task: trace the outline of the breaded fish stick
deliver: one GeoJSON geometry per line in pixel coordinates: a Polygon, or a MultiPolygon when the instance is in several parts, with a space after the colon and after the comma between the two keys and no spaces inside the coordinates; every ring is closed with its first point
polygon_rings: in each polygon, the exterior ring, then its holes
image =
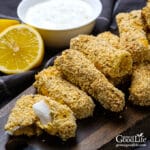
{"type": "Polygon", "coordinates": [[[107,42],[109,43],[107,44],[109,44],[117,49],[121,50],[120,49],[120,40],[118,36],[114,34],[110,33],[112,32],[106,31],[108,32],[105,32],[98,34],[97,38],[95,38],[101,42],[103,40],[107,42]]]}
{"type": "Polygon", "coordinates": [[[133,72],[131,85],[130,89],[130,93],[129,100],[133,103],[137,105],[144,106],[150,106],[150,64],[140,64],[142,65],[136,66],[134,67],[133,72]]]}
{"type": "Polygon", "coordinates": [[[79,119],[85,118],[93,115],[93,113],[95,105],[90,96],[89,96],[84,92],[77,87],[72,84],[64,79],[63,79],[61,74],[60,71],[57,70],[55,66],[54,66],[43,70],[35,76],[36,80],[34,84],[34,85],[37,89],[39,93],[50,97],[57,101],[70,107],[70,108],[74,113],[75,117],[79,119]]]}
{"type": "Polygon", "coordinates": [[[34,135],[41,133],[41,130],[44,130],[49,133],[49,134],[58,136],[64,140],[75,136],[76,129],[77,127],[73,113],[70,109],[70,108],[55,101],[50,99],[49,97],[38,95],[25,95],[27,96],[22,96],[17,102],[15,106],[12,110],[6,125],[5,126],[5,130],[13,135],[20,135],[24,134],[29,136],[34,135]]]}
{"type": "Polygon", "coordinates": [[[130,52],[132,56],[133,62],[137,62],[150,61],[150,57],[146,57],[149,56],[150,56],[150,51],[148,42],[145,31],[144,32],[144,28],[143,21],[141,15],[141,10],[135,10],[137,11],[132,11],[129,13],[119,13],[116,18],[119,30],[120,36],[120,42],[121,48],[126,50],[130,52]]]}
{"type": "MultiPolygon", "coordinates": [[[[121,49],[120,43],[120,39],[117,35],[110,33],[112,32],[107,31],[107,32],[100,33],[97,37],[96,39],[100,41],[99,42],[105,41],[113,47],[114,47],[118,50],[120,51],[121,49]]],[[[129,75],[130,77],[131,72],[127,72],[129,73],[121,77],[111,78],[112,77],[107,77],[107,78],[109,81],[110,82],[115,86],[122,85],[127,81],[128,81],[129,75]]]]}
{"type": "Polygon", "coordinates": [[[111,46],[108,41],[102,40],[101,41],[101,42],[95,38],[87,35],[79,35],[79,36],[72,39],[70,45],[71,49],[73,49],[77,50],[81,52],[92,62],[93,62],[97,69],[98,69],[107,76],[112,77],[110,78],[121,77],[125,75],[129,73],[132,67],[132,59],[130,53],[126,51],[122,50],[118,50],[114,47],[111,46]]]}
{"type": "Polygon", "coordinates": [[[125,106],[124,94],[116,88],[110,83],[108,81],[104,75],[98,70],[95,67],[93,63],[84,56],[81,52],[74,50],[69,49],[69,50],[64,51],[60,57],[59,55],[55,61],[55,64],[58,69],[60,69],[66,79],[72,83],[78,86],[84,91],[88,93],[88,94],[92,96],[98,101],[99,101],[102,106],[107,109],[115,112],[119,112],[119,111],[123,110],[124,104],[125,106]]]}

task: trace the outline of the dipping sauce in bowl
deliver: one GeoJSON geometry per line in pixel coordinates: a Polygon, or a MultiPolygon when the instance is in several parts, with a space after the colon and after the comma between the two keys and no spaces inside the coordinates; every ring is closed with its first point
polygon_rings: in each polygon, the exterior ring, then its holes
{"type": "Polygon", "coordinates": [[[68,47],[69,45],[70,39],[80,34],[87,34],[91,33],[96,21],[96,19],[100,14],[102,9],[102,5],[100,1],[101,0],[22,0],[18,7],[17,12],[17,13],[19,17],[23,22],[32,26],[38,30],[41,34],[47,46],[55,48],[59,48],[68,47]]]}
{"type": "Polygon", "coordinates": [[[47,0],[49,1],[42,2],[35,5],[29,8],[25,15],[25,21],[31,24],[42,28],[51,29],[67,29],[77,27],[82,25],[86,23],[93,17],[93,9],[87,2],[80,0],[47,0]]]}

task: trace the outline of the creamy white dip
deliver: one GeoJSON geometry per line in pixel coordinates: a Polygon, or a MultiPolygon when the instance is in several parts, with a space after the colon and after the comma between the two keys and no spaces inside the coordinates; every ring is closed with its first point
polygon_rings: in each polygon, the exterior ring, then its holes
{"type": "Polygon", "coordinates": [[[91,19],[92,19],[93,14],[93,10],[91,6],[86,1],[80,0],[48,0],[40,3],[38,3],[34,5],[28,9],[25,15],[25,21],[32,25],[34,25],[38,27],[49,29],[65,29],[77,27],[83,25],[89,21],[91,19]]]}

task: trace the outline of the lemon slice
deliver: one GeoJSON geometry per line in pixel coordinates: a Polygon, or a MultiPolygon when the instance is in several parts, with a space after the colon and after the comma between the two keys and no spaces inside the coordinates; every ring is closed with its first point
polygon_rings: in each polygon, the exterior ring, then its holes
{"type": "Polygon", "coordinates": [[[19,24],[21,23],[17,20],[7,19],[0,19],[0,32],[1,32],[8,27],[14,25],[19,24]]]}
{"type": "Polygon", "coordinates": [[[36,30],[31,27],[27,25],[21,24],[17,25],[16,25],[9,27],[3,31],[0,35],[0,71],[5,73],[7,74],[11,74],[24,72],[31,69],[31,68],[36,67],[41,64],[44,54],[44,48],[43,41],[40,35],[36,30]]]}

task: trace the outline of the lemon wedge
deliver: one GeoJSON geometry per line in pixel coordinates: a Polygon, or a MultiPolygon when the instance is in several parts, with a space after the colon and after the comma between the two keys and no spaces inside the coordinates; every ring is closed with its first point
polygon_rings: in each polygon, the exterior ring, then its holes
{"type": "Polygon", "coordinates": [[[18,24],[19,24],[21,23],[17,20],[7,19],[0,19],[0,32],[2,32],[2,31],[10,26],[18,24]]]}
{"type": "Polygon", "coordinates": [[[14,25],[9,27],[3,31],[0,35],[0,71],[7,74],[12,74],[24,72],[40,65],[43,59],[44,53],[44,46],[43,41],[41,36],[36,30],[31,27],[27,25],[21,24],[17,25],[14,25]]]}

